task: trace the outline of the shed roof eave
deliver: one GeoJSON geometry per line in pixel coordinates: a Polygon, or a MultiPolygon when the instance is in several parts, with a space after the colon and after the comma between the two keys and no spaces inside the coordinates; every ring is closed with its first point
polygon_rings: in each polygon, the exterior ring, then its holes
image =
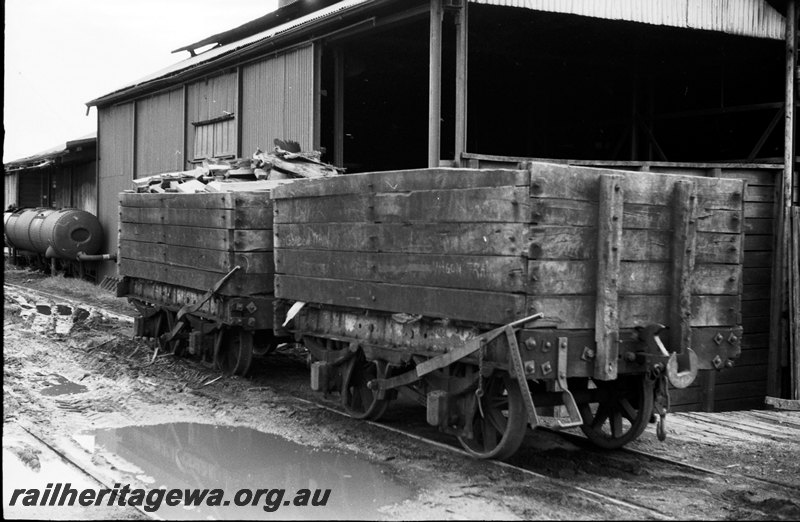
{"type": "Polygon", "coordinates": [[[354,16],[364,8],[379,4],[387,3],[394,0],[343,0],[330,6],[311,13],[253,36],[228,44],[215,47],[203,53],[191,57],[143,78],[132,84],[87,102],[86,107],[101,107],[130,99],[145,92],[155,90],[178,77],[209,71],[223,63],[235,53],[248,52],[256,52],[263,47],[279,45],[290,39],[301,37],[305,34],[310,34],[318,28],[341,20],[343,16],[354,16]]]}

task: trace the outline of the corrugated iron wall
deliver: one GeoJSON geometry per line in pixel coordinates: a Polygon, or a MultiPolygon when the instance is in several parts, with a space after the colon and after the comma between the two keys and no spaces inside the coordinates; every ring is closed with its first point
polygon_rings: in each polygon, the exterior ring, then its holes
{"type": "Polygon", "coordinates": [[[615,20],[623,20],[676,27],[720,31],[732,34],[774,39],[784,39],[784,17],[763,0],[620,0],[603,2],[592,0],[469,0],[474,3],[523,8],[550,12],[563,13],[615,20]]]}
{"type": "Polygon", "coordinates": [[[242,71],[242,155],[249,156],[258,148],[265,150],[271,149],[275,138],[295,140],[300,144],[303,150],[312,150],[314,146],[314,54],[313,44],[305,47],[269,58],[244,67],[242,71]]]}
{"type": "Polygon", "coordinates": [[[97,213],[97,193],[96,170],[96,162],[92,162],[76,165],[71,168],[71,178],[72,194],[71,205],[75,208],[81,209],[96,215],[97,213]]]}
{"type": "MultiPolygon", "coordinates": [[[[102,253],[115,253],[117,249],[119,214],[119,193],[130,188],[133,177],[134,153],[133,139],[134,121],[134,102],[98,109],[98,203],[97,216],[104,229],[105,240],[102,253]]],[[[99,280],[106,276],[116,276],[116,265],[111,263],[102,263],[98,270],[99,280]]]]}
{"type": "MultiPolygon", "coordinates": [[[[228,114],[234,114],[237,119],[241,116],[237,112],[238,97],[237,92],[237,76],[235,72],[225,74],[205,79],[188,85],[186,91],[186,119],[185,123],[186,135],[187,168],[191,168],[195,150],[207,150],[195,147],[196,125],[218,118],[224,117],[228,114]]],[[[200,137],[219,141],[218,145],[213,146],[219,150],[230,151],[235,155],[237,140],[236,125],[228,123],[227,125],[218,125],[220,132],[216,135],[200,132],[200,137]]]]}
{"type": "Polygon", "coordinates": [[[159,173],[182,170],[184,165],[183,150],[183,118],[184,102],[183,87],[168,92],[137,100],[136,105],[136,145],[135,149],[136,165],[135,175],[137,178],[159,173]]]}
{"type": "Polygon", "coordinates": [[[50,202],[49,206],[53,208],[63,208],[71,206],[71,172],[69,168],[63,168],[59,167],[50,169],[48,178],[50,202]]]}
{"type": "Polygon", "coordinates": [[[10,204],[18,205],[18,187],[19,173],[4,174],[4,203],[3,210],[7,209],[10,204]]]}

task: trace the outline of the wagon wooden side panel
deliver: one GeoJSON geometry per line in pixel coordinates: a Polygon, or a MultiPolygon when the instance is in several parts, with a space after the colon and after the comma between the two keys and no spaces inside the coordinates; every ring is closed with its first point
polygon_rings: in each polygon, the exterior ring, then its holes
{"type": "Polygon", "coordinates": [[[183,194],[179,193],[152,194],[126,193],[120,194],[120,237],[119,260],[120,274],[129,280],[127,287],[130,296],[158,305],[175,308],[196,303],[236,266],[240,267],[200,309],[199,313],[233,324],[238,323],[253,329],[272,328],[272,312],[274,267],[272,237],[272,203],[267,191],[183,194]],[[243,308],[254,302],[255,312],[243,308]]]}
{"type": "Polygon", "coordinates": [[[295,183],[275,194],[275,235],[276,295],[289,299],[395,313],[403,313],[486,324],[505,324],[525,313],[527,264],[524,252],[530,211],[530,201],[527,171],[424,170],[345,176],[320,183],[295,183]]]}

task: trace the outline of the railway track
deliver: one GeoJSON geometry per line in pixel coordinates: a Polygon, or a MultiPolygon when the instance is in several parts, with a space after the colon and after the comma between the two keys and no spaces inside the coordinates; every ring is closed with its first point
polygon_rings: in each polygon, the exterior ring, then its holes
{"type": "MultiPolygon", "coordinates": [[[[79,475],[85,477],[99,485],[109,488],[113,488],[115,484],[101,476],[88,466],[82,465],[68,454],[49,442],[28,425],[18,422],[14,422],[17,426],[34,440],[38,444],[55,455],[71,469],[75,471],[79,475]]],[[[153,514],[146,511],[140,506],[132,506],[120,507],[121,511],[125,511],[129,510],[145,518],[157,519],[153,514]]],[[[67,514],[67,516],[76,516],[80,513],[76,512],[71,515],[67,514]]],[[[132,514],[130,518],[139,518],[132,514]]]]}
{"type": "MultiPolygon", "coordinates": [[[[579,496],[590,502],[606,505],[612,505],[624,509],[632,516],[636,514],[644,518],[659,520],[675,520],[675,517],[656,509],[625,499],[588,488],[574,485],[565,480],[553,478],[524,467],[501,461],[487,460],[485,465],[498,467],[507,470],[512,470],[540,480],[546,480],[579,496]]],[[[438,441],[410,430],[401,429],[377,422],[368,420],[359,420],[374,427],[404,436],[439,449],[460,455],[466,458],[474,458],[467,452],[453,445],[438,441]]],[[[339,415],[349,417],[345,411],[320,402],[294,396],[294,399],[339,415]]]]}
{"type": "MultiPolygon", "coordinates": [[[[571,496],[580,498],[588,503],[606,507],[613,507],[621,511],[627,517],[632,517],[657,520],[672,520],[681,517],[668,510],[631,499],[624,488],[614,492],[576,483],[570,480],[556,477],[543,473],[535,466],[513,461],[511,463],[495,461],[486,461],[486,465],[518,473],[549,484],[571,496]]],[[[631,456],[648,466],[655,464],[672,467],[694,477],[713,477],[716,481],[735,478],[741,482],[757,483],[763,486],[787,489],[790,496],[795,489],[790,485],[777,481],[755,477],[740,473],[710,469],[686,462],[634,449],[625,449],[614,452],[599,451],[591,448],[587,440],[580,436],[568,433],[560,432],[560,436],[581,447],[581,451],[606,457],[614,454],[631,456]]],[[[354,422],[365,423],[378,429],[398,434],[426,445],[465,457],[471,458],[467,452],[451,443],[436,440],[432,432],[436,430],[425,425],[398,428],[381,422],[365,421],[354,422]]],[[[6,283],[4,286],[25,294],[36,296],[57,303],[67,303],[75,306],[83,304],[74,299],[32,289],[23,286],[6,283]]],[[[287,397],[344,417],[350,416],[335,404],[298,395],[277,387],[287,397]]],[[[128,322],[131,318],[95,305],[89,306],[109,316],[128,322]]],[[[74,462],[70,462],[76,466],[81,467],[74,462]]],[[[81,471],[91,475],[87,470],[81,471]]]]}
{"type": "MultiPolygon", "coordinates": [[[[624,447],[615,451],[625,454],[632,455],[653,462],[658,462],[688,470],[699,474],[724,478],[729,478],[733,476],[743,480],[755,482],[770,487],[777,486],[796,493],[797,488],[796,486],[779,481],[762,478],[747,474],[739,473],[728,470],[724,471],[711,469],[686,462],[628,447],[624,447]]],[[[580,445],[587,451],[597,451],[585,437],[573,433],[565,432],[557,432],[543,427],[542,429],[556,433],[568,440],[572,442],[580,445]]]]}

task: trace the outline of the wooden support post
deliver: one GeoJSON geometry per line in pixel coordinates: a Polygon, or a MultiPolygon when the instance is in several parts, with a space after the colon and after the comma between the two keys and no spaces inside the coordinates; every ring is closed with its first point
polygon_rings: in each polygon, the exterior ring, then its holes
{"type": "MultiPolygon", "coordinates": [[[[244,103],[243,98],[244,84],[243,73],[243,66],[236,67],[236,101],[235,116],[236,120],[235,124],[236,132],[236,151],[237,157],[243,157],[243,109],[244,103]]],[[[247,151],[249,157],[255,151],[247,151]]]]}
{"type": "Polygon", "coordinates": [[[791,261],[790,276],[792,281],[791,292],[790,317],[791,339],[791,399],[800,401],[800,207],[792,207],[791,261]]]}
{"type": "Polygon", "coordinates": [[[781,361],[786,335],[784,312],[787,303],[788,263],[789,253],[786,244],[789,237],[789,217],[791,204],[793,181],[795,129],[794,122],[794,103],[795,99],[794,84],[797,29],[796,12],[796,0],[789,0],[787,5],[785,46],[786,50],[785,71],[785,126],[784,163],[783,174],[778,180],[776,204],[777,208],[774,238],[774,251],[770,300],[770,328],[767,372],[767,396],[780,397],[782,378],[781,361]]]}
{"type": "Polygon", "coordinates": [[[443,13],[442,0],[431,0],[430,9],[430,34],[429,79],[429,115],[428,138],[428,167],[435,168],[439,166],[440,157],[441,113],[441,65],[442,43],[442,29],[443,13]]]}
{"type": "Polygon", "coordinates": [[[334,52],[334,147],[333,164],[339,167],[343,167],[344,159],[344,78],[345,57],[341,48],[337,47],[334,52]]]}
{"type": "Polygon", "coordinates": [[[691,323],[692,275],[694,270],[697,229],[697,193],[695,183],[690,181],[679,181],[675,183],[673,200],[672,266],[671,289],[672,302],[670,309],[670,341],[669,350],[680,353],[684,353],[691,343],[691,323]]]}
{"type": "Polygon", "coordinates": [[[631,125],[630,160],[635,161],[638,159],[638,124],[637,126],[638,118],[638,76],[634,74],[632,82],[631,111],[631,125]]]}
{"type": "Polygon", "coordinates": [[[313,125],[312,146],[313,150],[321,150],[322,144],[321,145],[322,99],[322,60],[323,46],[316,42],[312,44],[313,62],[313,125]]]}
{"type": "Polygon", "coordinates": [[[456,105],[455,112],[455,154],[454,158],[457,166],[461,166],[462,154],[466,151],[467,129],[467,99],[468,87],[467,83],[468,71],[468,1],[464,0],[462,5],[459,9],[455,20],[456,28],[456,86],[455,101],[456,105]]]}
{"type": "Polygon", "coordinates": [[[623,204],[622,175],[601,175],[600,182],[598,221],[597,282],[595,326],[595,339],[597,346],[594,373],[594,378],[605,381],[617,378],[619,344],[618,289],[622,238],[623,204]]]}

